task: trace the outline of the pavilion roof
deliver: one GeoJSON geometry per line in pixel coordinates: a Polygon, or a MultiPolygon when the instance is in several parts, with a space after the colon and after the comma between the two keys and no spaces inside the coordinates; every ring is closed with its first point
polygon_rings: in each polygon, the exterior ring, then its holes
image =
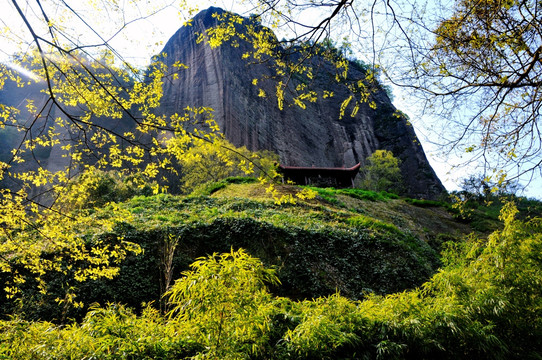
{"type": "Polygon", "coordinates": [[[350,168],[340,167],[315,167],[313,166],[309,167],[289,166],[279,165],[279,169],[289,171],[301,172],[318,173],[341,173],[356,172],[360,170],[361,164],[359,163],[350,168]]]}

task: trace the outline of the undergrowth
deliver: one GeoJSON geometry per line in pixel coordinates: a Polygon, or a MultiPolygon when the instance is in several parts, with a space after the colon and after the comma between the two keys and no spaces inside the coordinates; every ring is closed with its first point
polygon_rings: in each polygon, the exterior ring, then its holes
{"type": "Polygon", "coordinates": [[[353,301],[336,293],[328,296],[298,301],[273,295],[268,288],[281,286],[276,268],[268,266],[243,250],[231,250],[198,258],[166,294],[168,307],[162,314],[147,306],[140,315],[120,304],[92,305],[82,322],[63,326],[41,321],[29,322],[16,317],[0,322],[0,358],[12,359],[177,359],[181,358],[210,359],[433,359],[537,359],[542,353],[542,267],[542,221],[539,217],[524,222],[515,219],[516,209],[506,204],[501,214],[503,229],[495,232],[487,239],[471,238],[467,241],[450,245],[444,253],[444,266],[419,288],[383,296],[369,294],[362,301],[353,301]]]}
{"type": "MultiPolygon", "coordinates": [[[[18,310],[33,318],[44,318],[57,321],[66,317],[81,318],[85,310],[69,308],[66,315],[62,305],[54,303],[56,298],[64,299],[69,288],[77,296],[76,300],[88,304],[97,301],[122,302],[140,311],[142,302],[160,303],[161,285],[161,266],[165,242],[172,238],[178,239],[171,265],[175,275],[184,270],[196,258],[210,253],[228,251],[229,247],[244,248],[267,264],[279,267],[278,275],[283,285],[274,289],[276,294],[298,299],[326,296],[338,291],[353,299],[360,299],[368,293],[386,294],[415,287],[430,277],[439,266],[438,256],[425,242],[390,223],[344,209],[337,209],[307,202],[277,204],[272,200],[259,200],[202,196],[179,197],[166,194],[150,196],[137,196],[127,202],[116,205],[120,211],[128,215],[112,229],[88,237],[103,242],[122,240],[135,244],[143,250],[142,254],[128,257],[120,267],[120,273],[116,278],[79,283],[69,274],[58,274],[47,279],[49,295],[40,294],[31,283],[23,284],[23,307],[18,310]]],[[[94,216],[106,218],[114,213],[114,207],[95,210],[94,216]]],[[[0,306],[7,312],[17,309],[17,301],[4,301],[0,306]]]]}
{"type": "Polygon", "coordinates": [[[378,201],[386,201],[392,199],[397,199],[400,197],[395,194],[383,191],[379,192],[354,188],[334,189],[336,188],[322,188],[310,186],[305,186],[305,187],[317,192],[319,197],[331,204],[343,207],[344,203],[340,201],[337,197],[337,195],[345,195],[359,200],[378,201]]]}

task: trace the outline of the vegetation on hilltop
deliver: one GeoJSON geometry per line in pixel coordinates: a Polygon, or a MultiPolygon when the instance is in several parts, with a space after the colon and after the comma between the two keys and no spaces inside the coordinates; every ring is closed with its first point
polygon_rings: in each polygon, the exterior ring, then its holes
{"type": "Polygon", "coordinates": [[[472,238],[468,241],[450,246],[443,256],[444,267],[419,288],[385,296],[371,295],[363,301],[353,301],[337,294],[310,300],[297,301],[271,295],[267,286],[280,286],[275,270],[241,250],[199,258],[166,293],[168,311],[165,317],[149,306],[139,315],[122,305],[93,306],[81,323],[63,327],[45,322],[31,322],[15,319],[0,322],[0,352],[4,357],[21,359],[80,358],[91,357],[107,359],[251,358],[262,359],[344,359],[355,358],[378,359],[431,358],[454,359],[512,359],[537,358],[542,348],[541,300],[542,260],[539,255],[542,248],[542,223],[539,218],[523,221],[515,220],[516,208],[507,204],[500,215],[505,228],[495,232],[486,240],[472,238]]]}
{"type": "MultiPolygon", "coordinates": [[[[278,294],[300,299],[331,295],[337,291],[353,299],[360,299],[369,293],[386,294],[418,286],[435,272],[439,264],[438,253],[408,226],[397,226],[387,220],[372,217],[370,211],[364,209],[364,203],[376,201],[355,199],[361,194],[371,193],[350,190],[357,205],[350,209],[338,207],[322,199],[298,200],[296,204],[286,203],[278,205],[260,183],[228,185],[225,189],[214,191],[212,197],[201,195],[179,197],[170,195],[138,196],[126,202],[88,210],[81,209],[79,215],[86,212],[89,219],[100,219],[108,226],[98,230],[95,225],[83,225],[73,230],[90,246],[97,242],[105,246],[114,246],[120,239],[141,249],[143,253],[128,257],[118,266],[118,274],[112,279],[88,279],[84,282],[77,281],[75,268],[85,267],[83,259],[71,270],[73,260],[66,260],[61,268],[41,277],[46,284],[45,293],[41,294],[30,274],[21,274],[25,282],[18,284],[22,294],[13,297],[18,301],[4,301],[4,314],[17,310],[17,303],[23,306],[18,310],[30,317],[61,321],[70,317],[82,317],[87,306],[96,301],[116,301],[139,309],[142,303],[160,303],[160,295],[167,289],[166,259],[171,256],[170,268],[176,276],[198,257],[215,252],[225,252],[231,249],[243,248],[269,265],[277,266],[282,286],[273,290],[278,294]],[[239,196],[256,189],[260,192],[253,199],[239,196]],[[67,299],[76,295],[71,305],[68,301],[55,302],[55,299],[67,299]],[[72,308],[78,302],[82,302],[83,308],[72,308]],[[174,248],[167,247],[174,239],[174,248]]],[[[248,178],[230,178],[218,184],[249,182],[248,178]]],[[[303,190],[294,186],[284,186],[281,190],[295,193],[303,190]]],[[[43,252],[42,257],[55,257],[55,251],[43,252]]],[[[372,193],[372,197],[379,196],[385,202],[384,194],[372,193]]],[[[11,278],[5,273],[5,282],[11,278]]]]}

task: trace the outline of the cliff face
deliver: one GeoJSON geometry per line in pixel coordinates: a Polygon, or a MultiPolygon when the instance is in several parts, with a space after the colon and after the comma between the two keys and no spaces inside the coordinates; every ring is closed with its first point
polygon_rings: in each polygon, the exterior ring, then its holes
{"type": "MultiPolygon", "coordinates": [[[[268,63],[252,64],[242,59],[242,55],[249,49],[249,44],[241,41],[237,47],[226,44],[214,49],[202,42],[197,44],[197,37],[218,22],[212,13],[224,13],[220,8],[210,8],[196,15],[191,26],[182,27],[167,43],[162,52],[164,62],[171,68],[177,60],[189,67],[180,71],[178,79],[167,79],[163,86],[164,95],[160,111],[168,116],[180,111],[187,106],[206,106],[214,109],[215,119],[228,140],[238,146],[243,145],[252,150],[268,149],[278,153],[282,164],[296,166],[350,167],[359,162],[363,163],[376,149],[388,149],[401,160],[401,167],[406,193],[415,197],[434,198],[445,189],[429,164],[414,131],[405,118],[394,116],[396,110],[385,91],[381,90],[372,95],[377,107],[373,110],[366,104],[362,105],[357,114],[352,118],[348,112],[340,119],[340,103],[350,95],[347,89],[336,84],[330,77],[333,70],[330,65],[322,61],[319,65],[320,70],[310,87],[319,93],[325,90],[333,91],[334,97],[307,104],[306,110],[292,104],[285,104],[283,111],[278,108],[275,93],[276,81],[259,82],[257,86],[252,85],[252,80],[275,76],[274,70],[268,63]],[[259,87],[265,91],[266,97],[258,97],[259,87]]],[[[351,65],[349,77],[363,79],[364,73],[351,65]]]]}
{"type": "MultiPolygon", "coordinates": [[[[6,81],[4,87],[0,92],[0,104],[16,107],[21,112],[18,116],[21,125],[28,127],[34,122],[33,129],[26,134],[11,127],[7,126],[0,131],[0,161],[9,161],[11,157],[11,151],[19,146],[23,139],[30,139],[41,135],[49,129],[52,124],[52,119],[63,115],[55,106],[46,105],[48,96],[42,92],[45,88],[45,82],[36,83],[23,74],[19,74],[24,82],[29,83],[23,87],[19,87],[13,81],[6,81]],[[27,103],[32,103],[38,108],[43,108],[42,114],[48,114],[37,118],[29,113],[26,107],[27,103]]],[[[16,166],[18,171],[22,171],[36,168],[34,160],[39,162],[40,166],[53,172],[65,169],[69,164],[69,159],[61,155],[66,153],[61,150],[60,146],[56,146],[52,148],[45,148],[37,147],[33,154],[33,158],[21,164],[14,163],[12,166],[16,166]]],[[[67,132],[61,134],[62,138],[67,139],[71,138],[67,132]]]]}
{"type": "MultiPolygon", "coordinates": [[[[348,89],[334,82],[335,68],[328,62],[315,58],[308,64],[319,70],[308,86],[320,95],[326,90],[334,93],[333,97],[319,100],[314,103],[306,102],[306,110],[294,105],[287,94],[283,110],[277,106],[276,90],[277,80],[284,80],[291,92],[302,80],[294,78],[277,78],[274,68],[267,62],[252,64],[241,58],[250,49],[250,45],[242,40],[236,48],[227,43],[214,49],[203,42],[197,44],[198,35],[218,23],[213,13],[224,13],[221,9],[211,8],[200,13],[193,19],[192,26],[182,27],[168,42],[162,52],[164,62],[173,70],[176,62],[184,63],[189,68],[180,70],[178,78],[166,77],[163,86],[163,95],[160,112],[167,115],[181,112],[188,106],[205,106],[214,109],[215,118],[228,140],[238,146],[245,146],[252,150],[271,150],[279,154],[281,163],[290,166],[350,167],[359,162],[363,163],[377,149],[389,150],[400,159],[405,192],[413,197],[434,198],[445,189],[430,166],[413,130],[405,118],[395,116],[396,110],[385,92],[380,89],[371,96],[376,105],[375,110],[364,103],[355,116],[350,116],[352,104],[343,117],[339,116],[341,103],[351,95],[348,89]],[[259,96],[260,88],[267,94],[264,98],[259,96]],[[253,79],[261,79],[256,86],[252,84],[253,79]]],[[[36,84],[20,89],[14,84],[6,83],[6,87],[0,93],[0,103],[21,107],[21,117],[30,123],[34,119],[24,111],[25,99],[33,100],[36,106],[42,106],[47,98],[40,91],[45,84],[36,84]]],[[[70,164],[58,147],[50,151],[42,151],[36,155],[41,167],[53,171],[64,168],[70,164]]],[[[8,159],[11,149],[21,141],[23,134],[8,128],[0,131],[0,161],[8,159]]],[[[364,69],[351,64],[348,76],[355,80],[364,78],[364,69]]],[[[125,119],[113,122],[103,118],[104,126],[116,126],[117,122],[122,122],[122,127],[128,129],[134,124],[125,119]]],[[[54,106],[46,111],[50,119],[62,115],[54,106]]],[[[77,135],[67,133],[62,136],[68,144],[77,135]]],[[[44,124],[35,127],[36,132],[46,128],[49,120],[41,119],[44,124]]]]}

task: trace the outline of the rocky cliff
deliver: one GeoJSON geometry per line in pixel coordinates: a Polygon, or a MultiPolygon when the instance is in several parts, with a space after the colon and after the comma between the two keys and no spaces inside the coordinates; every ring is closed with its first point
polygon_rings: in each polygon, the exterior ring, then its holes
{"type": "MultiPolygon", "coordinates": [[[[385,91],[381,89],[371,96],[377,107],[375,109],[364,103],[354,117],[348,114],[340,118],[340,105],[350,94],[346,87],[341,87],[332,80],[330,65],[321,60],[320,70],[310,86],[318,92],[325,90],[333,91],[334,97],[307,104],[306,110],[288,103],[280,110],[275,95],[276,82],[269,81],[253,86],[252,79],[276,78],[275,69],[267,62],[256,64],[243,60],[243,54],[250,50],[250,44],[240,41],[234,46],[227,43],[213,49],[203,41],[198,43],[198,36],[217,24],[215,13],[221,14],[225,11],[218,8],[210,8],[199,13],[193,20],[192,25],[180,28],[167,43],[162,52],[163,60],[171,69],[178,60],[189,67],[181,71],[177,79],[169,79],[164,82],[161,112],[167,115],[173,114],[188,106],[206,106],[214,109],[215,118],[228,140],[238,146],[243,145],[252,150],[268,149],[278,153],[283,164],[297,166],[349,167],[359,162],[363,164],[366,158],[379,148],[389,150],[400,159],[405,191],[408,195],[433,199],[445,189],[429,164],[415,133],[405,117],[399,116],[385,91]],[[258,97],[259,89],[263,89],[268,96],[258,97]]],[[[364,79],[365,73],[352,64],[349,77],[364,79]]]]}
{"type": "MultiPolygon", "coordinates": [[[[237,40],[237,46],[227,43],[215,48],[197,40],[198,36],[217,24],[217,18],[213,14],[224,14],[223,9],[210,8],[196,15],[191,26],[181,27],[165,46],[160,57],[173,72],[176,68],[172,65],[180,61],[189,68],[178,70],[178,77],[166,77],[163,84],[163,96],[159,112],[168,115],[182,112],[186,106],[204,106],[213,108],[215,118],[228,140],[238,146],[245,146],[252,150],[271,150],[279,154],[281,164],[293,166],[350,167],[361,161],[362,165],[366,158],[378,149],[390,150],[401,162],[405,193],[414,197],[435,198],[445,189],[429,164],[414,131],[405,118],[397,115],[397,111],[383,89],[379,88],[370,96],[376,105],[373,109],[367,104],[363,104],[355,116],[350,116],[352,104],[343,117],[339,116],[341,103],[351,95],[350,89],[334,81],[335,66],[320,58],[311,58],[309,65],[319,69],[309,84],[310,88],[320,94],[326,91],[333,92],[334,96],[312,103],[307,101],[305,110],[295,105],[287,95],[283,109],[278,108],[276,94],[277,81],[284,81],[293,93],[293,88],[305,80],[284,76],[281,80],[271,62],[251,63],[243,59],[243,55],[253,47],[247,42],[237,40]],[[253,79],[260,79],[257,86],[253,85],[253,79]],[[265,97],[260,96],[260,89],[266,93],[265,97]]],[[[47,98],[41,91],[45,85],[41,82],[19,89],[15,84],[7,82],[0,94],[0,103],[21,107],[22,112],[20,118],[29,122],[33,121],[24,108],[27,100],[31,100],[40,108],[47,98]]],[[[53,171],[66,167],[68,163],[57,147],[51,151],[45,149],[38,154],[36,160],[44,168],[53,171]]],[[[20,142],[24,134],[7,128],[0,131],[0,161],[7,161],[11,150],[20,142]]],[[[53,105],[46,109],[47,116],[40,120],[45,123],[33,128],[37,135],[47,127],[47,121],[61,114],[53,105]]],[[[365,78],[365,70],[357,64],[351,63],[348,77],[355,81],[365,78]]],[[[111,121],[102,118],[104,127],[119,126],[128,129],[134,124],[128,119],[111,121]]],[[[69,143],[76,135],[65,133],[62,137],[69,143]]],[[[277,48],[283,57],[296,56],[285,52],[283,48],[277,48]]]]}
{"type": "MultiPolygon", "coordinates": [[[[54,106],[46,105],[48,97],[43,91],[45,87],[45,82],[35,82],[24,74],[19,74],[26,84],[23,88],[10,81],[6,81],[0,92],[0,104],[16,107],[20,112],[17,117],[20,125],[28,128],[32,124],[32,129],[26,133],[8,125],[0,130],[0,162],[10,162],[12,158],[12,150],[18,148],[23,140],[34,138],[41,135],[49,130],[55,117],[59,117],[63,114],[54,106]],[[48,114],[37,118],[30,113],[26,107],[29,103],[33,104],[38,108],[43,108],[42,114],[48,114]]],[[[19,172],[31,170],[36,170],[38,166],[54,172],[64,169],[69,166],[69,159],[62,156],[65,152],[61,150],[61,146],[49,147],[38,147],[34,150],[32,155],[28,154],[24,157],[26,161],[22,163],[12,162],[11,166],[19,172]]],[[[1,186],[12,188],[19,188],[18,182],[9,176],[1,180],[1,186]]],[[[70,142],[69,134],[63,132],[62,137],[66,139],[65,144],[70,142]]]]}

